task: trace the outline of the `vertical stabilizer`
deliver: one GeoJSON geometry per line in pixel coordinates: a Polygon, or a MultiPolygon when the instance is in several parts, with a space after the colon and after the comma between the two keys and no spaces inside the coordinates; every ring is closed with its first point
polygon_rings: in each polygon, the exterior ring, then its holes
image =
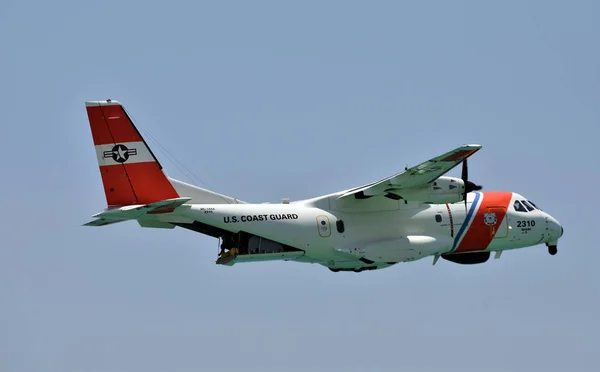
{"type": "Polygon", "coordinates": [[[178,198],[178,194],[163,172],[160,164],[119,102],[112,100],[104,101],[89,101],[85,102],[95,148],[107,202],[108,208],[137,204],[148,204],[167,199],[178,198]]]}

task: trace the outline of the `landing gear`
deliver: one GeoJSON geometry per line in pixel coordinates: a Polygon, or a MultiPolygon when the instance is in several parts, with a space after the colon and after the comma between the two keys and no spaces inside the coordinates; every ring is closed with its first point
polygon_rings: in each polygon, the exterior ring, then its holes
{"type": "Polygon", "coordinates": [[[556,255],[557,253],[557,246],[555,245],[548,245],[548,253],[551,255],[556,255]]]}
{"type": "Polygon", "coordinates": [[[220,251],[218,255],[217,264],[224,264],[228,263],[234,259],[237,255],[239,253],[235,243],[235,239],[231,236],[225,236],[220,247],[220,251]]]}

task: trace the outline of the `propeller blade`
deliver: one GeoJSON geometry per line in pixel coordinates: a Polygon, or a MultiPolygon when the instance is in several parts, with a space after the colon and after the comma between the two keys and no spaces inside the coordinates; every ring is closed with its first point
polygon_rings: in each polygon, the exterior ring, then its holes
{"type": "Polygon", "coordinates": [[[464,184],[463,196],[465,207],[465,211],[467,211],[467,194],[472,191],[475,191],[482,190],[483,187],[472,182],[468,180],[468,168],[467,159],[465,158],[462,163],[462,172],[461,177],[464,184]]]}
{"type": "Polygon", "coordinates": [[[461,176],[464,185],[463,196],[465,208],[465,213],[467,210],[467,186],[469,181],[468,180],[468,167],[467,160],[466,157],[463,161],[462,168],[462,172],[461,176]]]}

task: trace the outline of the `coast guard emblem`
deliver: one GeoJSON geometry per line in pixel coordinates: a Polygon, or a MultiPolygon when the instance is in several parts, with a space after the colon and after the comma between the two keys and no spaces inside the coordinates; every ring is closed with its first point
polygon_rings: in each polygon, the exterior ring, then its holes
{"type": "Polygon", "coordinates": [[[484,223],[489,226],[493,226],[496,225],[497,221],[497,218],[495,213],[491,212],[489,213],[484,213],[484,223]]]}

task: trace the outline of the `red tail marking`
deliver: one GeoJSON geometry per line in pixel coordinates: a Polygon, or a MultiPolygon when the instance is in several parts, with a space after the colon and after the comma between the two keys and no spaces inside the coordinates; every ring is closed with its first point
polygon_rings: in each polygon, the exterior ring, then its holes
{"type": "Polygon", "coordinates": [[[121,105],[112,105],[110,106],[87,106],[86,108],[91,128],[94,144],[95,145],[114,144],[128,142],[137,142],[143,140],[131,122],[123,109],[121,105]]]}
{"type": "Polygon", "coordinates": [[[485,250],[493,239],[495,233],[505,217],[508,206],[512,197],[512,192],[484,192],[482,200],[480,205],[467,232],[454,253],[462,252],[477,251],[485,250]],[[491,211],[496,214],[496,224],[492,226],[485,224],[485,214],[491,211]]]}
{"type": "Polygon", "coordinates": [[[167,199],[176,198],[179,196],[156,162],[145,162],[120,165],[115,165],[101,166],[100,169],[108,206],[119,206],[137,204],[148,204],[167,199]]]}
{"type": "MultiPolygon", "coordinates": [[[[138,204],[147,204],[167,199],[180,197],[152,156],[153,160],[144,162],[125,162],[118,164],[100,166],[100,170],[104,187],[108,207],[138,204]]],[[[146,144],[120,104],[115,105],[93,106],[86,107],[95,146],[101,145],[126,143],[131,142],[138,142],[147,148],[146,144]]],[[[137,152],[131,155],[138,155],[139,150],[133,149],[137,152]]]]}
{"type": "Polygon", "coordinates": [[[156,202],[162,200],[174,198],[178,198],[179,196],[156,162],[147,162],[145,163],[133,163],[124,165],[128,174],[132,186],[137,197],[137,202],[141,204],[146,204],[156,202]]]}
{"type": "Polygon", "coordinates": [[[107,166],[99,166],[104,189],[108,207],[137,204],[137,199],[124,166],[122,165],[111,165],[107,166]]]}

